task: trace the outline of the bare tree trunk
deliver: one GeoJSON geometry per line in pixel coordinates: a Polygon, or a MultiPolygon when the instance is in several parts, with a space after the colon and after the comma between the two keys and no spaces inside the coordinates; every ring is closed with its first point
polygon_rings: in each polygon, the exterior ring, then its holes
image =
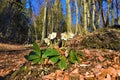
{"type": "Polygon", "coordinates": [[[113,26],[115,21],[114,18],[114,1],[112,1],[112,26],[113,26]]]}
{"type": "Polygon", "coordinates": [[[35,37],[36,42],[38,39],[37,30],[37,26],[36,22],[34,22],[34,25],[35,37]]]}
{"type": "Polygon", "coordinates": [[[81,26],[83,21],[83,7],[82,0],[78,0],[79,11],[80,21],[81,22],[79,26],[79,33],[82,34],[82,31],[83,27],[81,26]]]}
{"type": "Polygon", "coordinates": [[[102,4],[102,0],[99,0],[98,3],[99,3],[100,11],[103,23],[103,26],[106,27],[106,23],[104,17],[103,9],[102,6],[103,8],[102,4]]]}
{"type": "Polygon", "coordinates": [[[100,27],[100,22],[101,24],[100,19],[101,21],[100,17],[101,18],[100,12],[100,8],[98,4],[98,0],[95,4],[97,6],[96,9],[96,13],[95,17],[96,15],[95,20],[96,29],[99,29],[100,27]]]}
{"type": "Polygon", "coordinates": [[[53,18],[54,20],[53,9],[52,7],[51,18],[51,31],[50,31],[52,34],[54,27],[54,22],[53,18]]]}
{"type": "Polygon", "coordinates": [[[41,44],[42,44],[46,34],[46,19],[47,7],[47,1],[45,2],[44,11],[44,15],[43,22],[42,33],[41,44]]]}
{"type": "Polygon", "coordinates": [[[108,8],[107,12],[107,16],[106,20],[107,18],[106,22],[106,26],[110,26],[110,19],[109,21],[110,14],[110,10],[111,2],[108,2],[108,8]]]}
{"type": "Polygon", "coordinates": [[[87,5],[88,3],[87,8],[87,26],[90,26],[91,23],[89,22],[91,21],[90,18],[91,18],[90,15],[90,9],[91,5],[90,7],[91,1],[92,0],[88,0],[87,5]]]}
{"type": "Polygon", "coordinates": [[[75,0],[76,13],[76,25],[75,34],[76,34],[80,33],[77,31],[79,31],[78,20],[78,9],[77,0],[75,0]]]}
{"type": "Polygon", "coordinates": [[[71,14],[70,1],[71,0],[66,0],[67,13],[66,19],[67,27],[67,32],[72,32],[71,28],[72,24],[71,14]]]}
{"type": "Polygon", "coordinates": [[[116,7],[117,15],[116,13],[117,17],[116,22],[118,25],[118,14],[119,16],[118,7],[118,0],[116,0],[116,7]]]}
{"type": "Polygon", "coordinates": [[[87,26],[87,4],[86,0],[83,0],[83,6],[84,8],[83,13],[84,17],[83,20],[84,30],[84,34],[87,34],[88,31],[87,26]]]}
{"type": "Polygon", "coordinates": [[[95,17],[95,10],[96,12],[95,4],[95,0],[92,0],[92,26],[94,30],[96,30],[95,23],[94,25],[95,17]]]}

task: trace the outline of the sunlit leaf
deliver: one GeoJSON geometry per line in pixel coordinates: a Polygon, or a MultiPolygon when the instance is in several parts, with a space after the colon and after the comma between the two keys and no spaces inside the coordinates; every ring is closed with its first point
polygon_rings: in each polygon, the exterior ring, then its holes
{"type": "Polygon", "coordinates": [[[41,52],[39,47],[37,43],[35,43],[37,42],[33,43],[33,47],[34,51],[38,54],[36,55],[41,55],[41,52]]]}
{"type": "Polygon", "coordinates": [[[53,57],[51,56],[56,56],[60,55],[57,50],[49,48],[47,49],[46,50],[42,56],[42,58],[53,57]]]}
{"type": "Polygon", "coordinates": [[[38,63],[40,60],[40,58],[37,58],[33,60],[34,65],[35,64],[39,64],[38,63]]]}
{"type": "Polygon", "coordinates": [[[41,63],[44,63],[44,59],[42,57],[40,60],[41,63]]]}
{"type": "Polygon", "coordinates": [[[60,58],[60,56],[56,56],[49,59],[54,63],[57,63],[60,58]]]}
{"type": "Polygon", "coordinates": [[[71,63],[75,63],[77,60],[77,58],[75,53],[72,49],[69,54],[69,59],[71,63]]]}
{"type": "Polygon", "coordinates": [[[67,68],[67,65],[66,58],[63,56],[58,64],[60,69],[63,70],[67,68]]]}

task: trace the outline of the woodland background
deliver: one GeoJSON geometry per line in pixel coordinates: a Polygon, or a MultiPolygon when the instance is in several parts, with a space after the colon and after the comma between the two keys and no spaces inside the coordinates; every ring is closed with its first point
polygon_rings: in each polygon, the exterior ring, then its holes
{"type": "Polygon", "coordinates": [[[120,25],[120,0],[0,0],[0,28],[1,38],[18,43],[26,43],[33,42],[36,40],[41,40],[41,44],[43,41],[43,40],[49,33],[56,32],[59,34],[62,32],[71,32],[75,34],[81,34],[85,35],[88,34],[88,33],[103,27],[110,27],[116,25],[120,25]]]}
{"type": "Polygon", "coordinates": [[[120,0],[0,0],[0,80],[14,80],[12,79],[21,80],[51,80],[120,80],[120,0]],[[56,34],[51,38],[53,39],[49,38],[49,45],[40,45],[46,42],[44,41],[46,37],[54,34],[52,33],[56,34]],[[62,34],[66,32],[67,36],[71,37],[70,33],[73,35],[71,39],[62,39],[62,34]],[[57,56],[58,61],[54,64],[48,61],[53,61],[53,54],[57,54],[54,58],[55,62],[57,56]],[[36,66],[31,61],[38,63],[36,66]],[[58,45],[54,44],[58,39],[58,45]],[[46,58],[42,55],[50,55],[46,57],[46,58]],[[33,46],[30,44],[29,43],[33,43],[33,46]],[[44,63],[40,62],[44,60],[44,63]],[[63,70],[59,70],[58,67],[61,69],[63,70]],[[33,42],[38,42],[34,44],[33,42]],[[57,32],[57,37],[56,35],[57,32]]]}

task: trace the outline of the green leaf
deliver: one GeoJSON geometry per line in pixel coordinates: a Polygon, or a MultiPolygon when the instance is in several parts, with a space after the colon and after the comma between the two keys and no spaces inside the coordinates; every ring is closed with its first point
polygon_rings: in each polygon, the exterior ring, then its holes
{"type": "Polygon", "coordinates": [[[34,51],[38,54],[36,55],[41,55],[41,51],[37,43],[35,42],[33,43],[33,47],[34,51]]]}
{"type": "Polygon", "coordinates": [[[27,55],[27,60],[31,61],[35,59],[40,58],[36,53],[37,52],[30,52],[28,56],[27,55]]]}
{"type": "Polygon", "coordinates": [[[41,63],[44,63],[44,59],[42,57],[40,60],[41,63]]]}
{"type": "Polygon", "coordinates": [[[57,63],[60,58],[60,56],[56,56],[49,59],[54,63],[57,63]]]}
{"type": "Polygon", "coordinates": [[[37,58],[33,60],[34,65],[35,64],[38,64],[40,60],[41,59],[37,58]]]}
{"type": "Polygon", "coordinates": [[[84,56],[84,53],[80,51],[79,50],[77,54],[80,56],[84,56]]]}
{"type": "Polygon", "coordinates": [[[75,53],[72,49],[69,54],[69,58],[70,62],[74,64],[77,60],[77,58],[75,53]]]}
{"type": "Polygon", "coordinates": [[[80,57],[77,57],[77,62],[80,63],[80,57]]]}
{"type": "Polygon", "coordinates": [[[37,55],[29,55],[28,58],[28,60],[32,60],[39,59],[39,56],[37,55]]]}
{"type": "Polygon", "coordinates": [[[57,50],[49,48],[48,47],[42,56],[42,58],[53,57],[51,56],[56,56],[60,55],[57,50]]]}
{"type": "Polygon", "coordinates": [[[58,64],[59,68],[62,70],[66,69],[67,67],[67,65],[66,58],[63,56],[58,64]]]}

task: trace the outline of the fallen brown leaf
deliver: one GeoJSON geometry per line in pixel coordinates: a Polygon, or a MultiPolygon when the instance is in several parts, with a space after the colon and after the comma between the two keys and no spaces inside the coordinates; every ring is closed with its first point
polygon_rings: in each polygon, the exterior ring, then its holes
{"type": "Polygon", "coordinates": [[[51,74],[43,76],[42,77],[43,80],[54,80],[55,78],[55,73],[51,73],[51,74]]]}
{"type": "Polygon", "coordinates": [[[63,71],[61,70],[56,70],[55,73],[57,77],[60,76],[64,75],[63,74],[63,71]]]}
{"type": "Polygon", "coordinates": [[[62,80],[70,80],[69,75],[69,74],[65,72],[64,75],[64,79],[62,80]]]}

